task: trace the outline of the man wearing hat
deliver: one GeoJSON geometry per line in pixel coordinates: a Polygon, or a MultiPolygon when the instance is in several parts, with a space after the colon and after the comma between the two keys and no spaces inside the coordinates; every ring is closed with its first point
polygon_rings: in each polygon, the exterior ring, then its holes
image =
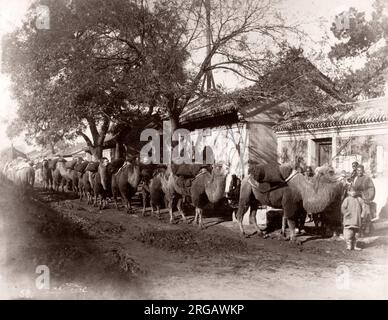
{"type": "Polygon", "coordinates": [[[352,163],[352,170],[353,170],[349,179],[349,183],[352,183],[357,175],[357,168],[359,165],[360,164],[356,161],[352,163]]]}

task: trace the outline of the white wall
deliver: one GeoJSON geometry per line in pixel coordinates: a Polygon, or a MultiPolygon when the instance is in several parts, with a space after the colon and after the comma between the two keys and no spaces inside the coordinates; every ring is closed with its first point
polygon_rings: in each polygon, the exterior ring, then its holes
{"type": "Polygon", "coordinates": [[[207,130],[201,129],[194,130],[191,134],[192,143],[198,142],[198,145],[201,151],[205,145],[212,147],[216,163],[222,161],[226,163],[230,166],[230,173],[235,174],[240,178],[248,173],[248,162],[249,152],[248,154],[249,137],[244,123],[240,123],[229,126],[222,126],[205,129],[207,130]],[[202,141],[197,137],[202,134],[204,137],[202,141]]]}

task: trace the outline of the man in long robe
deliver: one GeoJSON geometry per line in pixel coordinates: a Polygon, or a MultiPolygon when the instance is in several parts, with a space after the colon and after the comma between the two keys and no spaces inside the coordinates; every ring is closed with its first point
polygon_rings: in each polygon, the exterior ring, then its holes
{"type": "Polygon", "coordinates": [[[364,166],[360,164],[357,168],[357,175],[352,182],[352,186],[357,194],[357,196],[362,206],[362,214],[361,216],[363,221],[363,225],[362,229],[367,235],[370,230],[370,222],[374,217],[374,213],[372,209],[374,197],[375,197],[375,187],[373,182],[371,178],[365,174],[364,166]]]}

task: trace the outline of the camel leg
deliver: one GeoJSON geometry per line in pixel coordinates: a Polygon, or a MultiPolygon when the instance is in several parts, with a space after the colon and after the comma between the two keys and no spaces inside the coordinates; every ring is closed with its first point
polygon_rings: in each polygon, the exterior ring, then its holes
{"type": "Polygon", "coordinates": [[[290,232],[290,241],[294,242],[299,245],[301,244],[300,240],[296,239],[295,226],[295,221],[291,219],[287,219],[288,225],[290,232]]]}
{"type": "Polygon", "coordinates": [[[200,229],[205,229],[205,227],[203,223],[202,217],[203,209],[197,208],[196,209],[197,213],[198,211],[198,225],[200,229]]]}
{"type": "Polygon", "coordinates": [[[169,222],[172,223],[173,223],[174,219],[173,208],[173,198],[170,198],[168,201],[168,205],[170,218],[169,222]]]}
{"type": "Polygon", "coordinates": [[[99,209],[100,210],[102,210],[103,203],[103,199],[101,194],[98,198],[98,201],[99,205],[98,203],[99,209]]]}
{"type": "Polygon", "coordinates": [[[153,218],[154,214],[154,208],[152,203],[150,203],[151,211],[151,215],[153,218]]]}
{"type": "MultiPolygon", "coordinates": [[[[146,195],[144,191],[142,193],[142,197],[143,207],[142,214],[143,218],[145,216],[146,206],[146,195]]],[[[151,206],[152,208],[152,203],[151,206]]]]}
{"type": "Polygon", "coordinates": [[[114,203],[116,210],[120,210],[118,203],[117,196],[117,190],[115,188],[111,188],[113,189],[112,192],[114,203]]]}
{"type": "Polygon", "coordinates": [[[105,195],[100,195],[100,210],[102,210],[106,208],[107,204],[107,199],[105,195]]]}
{"type": "Polygon", "coordinates": [[[125,198],[126,203],[127,213],[130,214],[132,213],[131,200],[127,198],[125,198]]]}
{"type": "Polygon", "coordinates": [[[256,235],[260,236],[262,235],[262,231],[259,228],[257,222],[256,217],[258,206],[256,199],[251,199],[250,204],[250,208],[249,223],[254,225],[255,231],[253,234],[258,234],[256,235]]]}
{"type": "Polygon", "coordinates": [[[114,196],[114,202],[116,210],[120,210],[118,203],[117,198],[118,197],[114,196]]]}
{"type": "Polygon", "coordinates": [[[246,234],[243,225],[243,216],[245,212],[249,209],[249,205],[246,205],[242,207],[240,205],[236,213],[236,218],[238,222],[239,227],[241,235],[246,236],[246,234]]]}
{"type": "Polygon", "coordinates": [[[195,224],[197,224],[199,215],[198,212],[197,208],[195,208],[195,214],[194,219],[192,223],[195,224]]]}
{"type": "Polygon", "coordinates": [[[283,237],[286,237],[286,228],[287,218],[283,215],[282,219],[282,223],[281,234],[283,237]]]}
{"type": "Polygon", "coordinates": [[[160,210],[160,205],[158,205],[160,204],[156,205],[157,211],[157,218],[160,219],[161,219],[160,210]]]}
{"type": "Polygon", "coordinates": [[[187,220],[182,209],[182,204],[183,200],[184,199],[180,198],[177,203],[177,206],[178,210],[182,217],[182,221],[184,222],[188,221],[187,220]]]}
{"type": "Polygon", "coordinates": [[[103,209],[106,209],[108,206],[108,202],[107,197],[104,197],[103,202],[103,209]]]}
{"type": "Polygon", "coordinates": [[[93,206],[96,207],[98,206],[98,197],[97,193],[94,197],[93,206]]]}
{"type": "Polygon", "coordinates": [[[243,181],[241,187],[238,208],[235,216],[239,226],[240,232],[242,236],[246,237],[248,236],[245,232],[243,224],[243,219],[244,215],[247,211],[249,209],[251,210],[250,217],[250,221],[254,223],[255,225],[256,221],[256,218],[252,219],[252,211],[256,212],[257,208],[257,201],[253,194],[251,185],[246,181],[243,181]]]}

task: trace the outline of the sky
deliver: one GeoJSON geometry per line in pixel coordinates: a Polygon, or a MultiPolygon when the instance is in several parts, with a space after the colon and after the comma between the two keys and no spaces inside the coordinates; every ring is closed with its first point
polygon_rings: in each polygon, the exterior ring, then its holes
{"type": "MultiPolygon", "coordinates": [[[[311,39],[309,43],[305,43],[302,45],[308,49],[318,45],[318,43],[326,34],[330,34],[330,26],[336,14],[352,6],[361,11],[371,12],[373,0],[281,0],[279,4],[279,9],[283,17],[287,23],[298,23],[303,31],[307,33],[311,39]]],[[[11,142],[6,135],[7,122],[11,121],[16,116],[17,102],[12,97],[10,90],[10,81],[0,70],[0,149],[10,146],[11,142]]],[[[22,19],[32,0],[0,0],[0,37],[20,26],[22,19]]],[[[217,73],[215,77],[216,82],[226,87],[230,88],[237,87],[242,85],[238,78],[224,73],[217,73]]],[[[13,141],[14,145],[23,151],[30,151],[34,147],[26,146],[22,136],[13,141]]],[[[0,49],[0,58],[1,56],[1,47],[0,49]]]]}

